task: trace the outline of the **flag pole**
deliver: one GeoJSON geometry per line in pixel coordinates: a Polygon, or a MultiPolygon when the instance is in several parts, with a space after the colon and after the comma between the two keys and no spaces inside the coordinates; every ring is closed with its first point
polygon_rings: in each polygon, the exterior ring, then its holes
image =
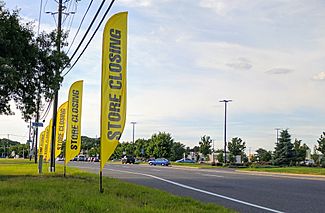
{"type": "Polygon", "coordinates": [[[64,177],[66,177],[66,163],[64,163],[64,177]]]}
{"type": "Polygon", "coordinates": [[[102,174],[102,169],[100,169],[100,174],[99,172],[100,177],[99,181],[100,179],[100,193],[103,193],[104,191],[103,187],[102,174]]]}

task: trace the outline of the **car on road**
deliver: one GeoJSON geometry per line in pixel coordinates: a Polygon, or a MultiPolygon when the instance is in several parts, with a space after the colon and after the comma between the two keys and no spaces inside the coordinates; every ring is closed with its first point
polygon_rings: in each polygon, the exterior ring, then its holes
{"type": "Polygon", "coordinates": [[[155,165],[153,166],[159,165],[163,166],[167,166],[171,163],[166,159],[164,158],[156,158],[158,159],[149,160],[148,163],[150,165],[155,165]]]}
{"type": "Polygon", "coordinates": [[[135,163],[135,158],[132,156],[124,156],[122,159],[122,164],[128,164],[126,163],[133,164],[135,163]]]}
{"type": "Polygon", "coordinates": [[[86,161],[86,157],[83,155],[79,155],[78,157],[78,161],[86,161]]]}
{"type": "Polygon", "coordinates": [[[195,163],[195,161],[190,159],[183,159],[185,158],[177,160],[176,159],[176,163],[195,163]]]}

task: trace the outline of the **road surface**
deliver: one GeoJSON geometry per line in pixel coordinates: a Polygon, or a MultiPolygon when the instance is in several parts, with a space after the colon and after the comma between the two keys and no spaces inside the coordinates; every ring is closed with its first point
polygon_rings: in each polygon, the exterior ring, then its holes
{"type": "MultiPolygon", "coordinates": [[[[254,173],[238,172],[232,169],[198,169],[194,168],[153,166],[145,165],[134,165],[106,164],[102,174],[104,175],[130,182],[163,190],[176,195],[191,197],[198,200],[206,202],[212,202],[242,212],[279,212],[310,213],[325,212],[325,177],[298,176],[254,173]]],[[[75,167],[94,173],[98,173],[99,169],[99,163],[81,162],[70,162],[69,165],[75,167]]]]}

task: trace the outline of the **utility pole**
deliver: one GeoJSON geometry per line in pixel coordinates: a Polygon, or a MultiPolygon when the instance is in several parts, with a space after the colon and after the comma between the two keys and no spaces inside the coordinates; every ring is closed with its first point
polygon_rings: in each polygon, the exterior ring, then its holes
{"type": "MultiPolygon", "coordinates": [[[[50,167],[50,172],[55,172],[55,141],[56,131],[57,115],[58,97],[58,93],[59,87],[55,92],[54,96],[53,107],[52,129],[51,148],[50,167]]],[[[62,2],[64,0],[59,0],[58,3],[58,18],[57,35],[57,39],[56,43],[58,55],[61,51],[60,44],[61,46],[61,36],[62,32],[61,28],[62,20],[62,9],[63,11],[62,2]]],[[[57,67],[56,72],[56,76],[60,75],[60,69],[61,68],[57,67]]]]}
{"type": "Polygon", "coordinates": [[[224,110],[225,108],[224,115],[224,163],[226,164],[227,161],[226,160],[227,157],[226,156],[227,140],[226,142],[226,124],[227,118],[226,120],[227,116],[227,104],[228,102],[232,102],[232,100],[228,100],[224,99],[226,100],[222,100],[218,102],[224,102],[225,107],[224,110]]]}

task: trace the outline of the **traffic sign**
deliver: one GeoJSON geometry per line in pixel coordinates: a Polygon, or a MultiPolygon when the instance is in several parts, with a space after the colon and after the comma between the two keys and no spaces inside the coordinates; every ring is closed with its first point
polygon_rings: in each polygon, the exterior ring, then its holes
{"type": "Polygon", "coordinates": [[[37,127],[43,127],[43,123],[39,122],[40,123],[34,122],[33,121],[32,126],[37,127]]]}

